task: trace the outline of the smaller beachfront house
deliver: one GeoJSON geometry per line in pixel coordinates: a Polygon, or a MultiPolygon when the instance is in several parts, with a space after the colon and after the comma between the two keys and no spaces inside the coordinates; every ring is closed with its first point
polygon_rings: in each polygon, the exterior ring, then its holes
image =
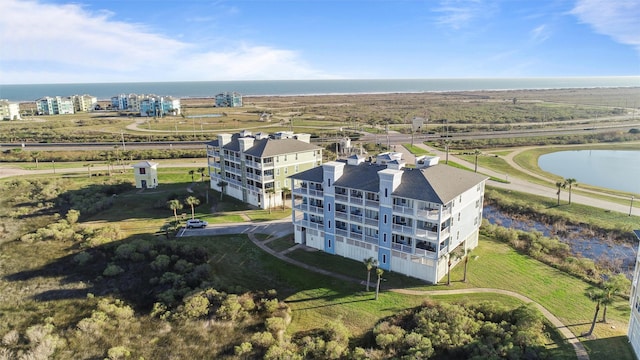
{"type": "MultiPolygon", "coordinates": [[[[640,251],[636,257],[636,263],[632,281],[632,285],[630,299],[631,312],[628,331],[628,338],[631,345],[637,358],[640,358],[640,295],[638,292],[638,282],[640,278],[640,251]]],[[[635,235],[636,235],[640,241],[640,230],[634,230],[635,235]]]]}
{"type": "Polygon", "coordinates": [[[134,168],[135,187],[140,189],[151,188],[156,188],[158,184],[157,168],[158,164],[154,162],[148,161],[142,161],[138,163],[131,166],[134,168]]]}

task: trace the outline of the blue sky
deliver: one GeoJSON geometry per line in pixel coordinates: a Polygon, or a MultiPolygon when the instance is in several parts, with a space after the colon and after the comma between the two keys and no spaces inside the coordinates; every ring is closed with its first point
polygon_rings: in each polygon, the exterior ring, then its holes
{"type": "Polygon", "coordinates": [[[172,1],[154,0],[65,1],[61,0],[0,0],[0,84],[218,80],[335,79],[450,78],[603,76],[640,75],[640,0],[447,0],[367,1],[363,0],[217,1],[191,0],[172,1]]]}

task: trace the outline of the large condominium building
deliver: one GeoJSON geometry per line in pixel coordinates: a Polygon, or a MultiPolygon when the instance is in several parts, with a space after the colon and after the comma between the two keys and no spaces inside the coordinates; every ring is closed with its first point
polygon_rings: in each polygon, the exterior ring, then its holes
{"type": "Polygon", "coordinates": [[[176,99],[166,96],[149,95],[129,94],[121,94],[111,98],[111,103],[112,109],[139,113],[140,116],[163,116],[169,114],[176,115],[180,115],[180,99],[176,99]]]}
{"type": "Polygon", "coordinates": [[[215,95],[215,107],[242,107],[242,95],[236,92],[226,92],[215,95]]]}
{"type": "Polygon", "coordinates": [[[0,99],[0,119],[5,120],[21,120],[19,105],[18,103],[10,102],[5,99],[0,99]]]}
{"type": "Polygon", "coordinates": [[[335,161],[291,176],[292,200],[295,242],[333,254],[359,261],[372,257],[376,259],[380,268],[418,278],[435,284],[447,273],[449,257],[455,261],[451,254],[459,249],[465,253],[477,246],[482,214],[482,206],[486,176],[444,165],[437,165],[438,157],[421,157],[414,168],[405,168],[400,153],[384,153],[369,162],[356,154],[345,161],[335,161]]]}
{"type": "Polygon", "coordinates": [[[310,144],[310,134],[295,134],[288,132],[282,132],[270,135],[259,133],[253,135],[249,132],[244,131],[237,134],[219,134],[217,140],[206,143],[211,188],[255,206],[264,209],[283,205],[283,188],[288,186],[287,176],[318,166],[322,163],[322,149],[317,146],[310,144]]]}
{"type": "Polygon", "coordinates": [[[74,114],[74,105],[72,97],[59,97],[61,96],[49,97],[48,96],[40,99],[36,100],[36,104],[38,113],[44,115],[72,114],[74,114]]]}
{"type": "MultiPolygon", "coordinates": [[[[636,358],[640,358],[640,293],[638,293],[638,282],[640,278],[640,251],[637,252],[635,268],[633,277],[630,299],[631,312],[628,333],[629,341],[634,351],[636,358]]],[[[639,241],[640,239],[640,230],[633,230],[639,241]]]]}
{"type": "Polygon", "coordinates": [[[74,108],[75,112],[88,112],[93,111],[97,103],[97,97],[85,94],[83,95],[75,95],[71,96],[74,104],[74,108]]]}

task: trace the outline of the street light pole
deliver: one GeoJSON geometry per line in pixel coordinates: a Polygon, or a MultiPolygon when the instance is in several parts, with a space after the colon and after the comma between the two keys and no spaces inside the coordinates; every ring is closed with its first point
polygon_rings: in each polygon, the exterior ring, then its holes
{"type": "Polygon", "coordinates": [[[633,215],[632,214],[633,206],[634,197],[632,194],[631,199],[630,205],[629,216],[633,215]]]}

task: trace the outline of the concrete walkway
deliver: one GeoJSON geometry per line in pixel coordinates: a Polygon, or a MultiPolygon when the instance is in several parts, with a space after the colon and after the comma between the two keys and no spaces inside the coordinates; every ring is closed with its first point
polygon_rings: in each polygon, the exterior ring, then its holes
{"type": "MultiPolygon", "coordinates": [[[[274,238],[281,237],[293,233],[293,227],[289,218],[280,220],[258,223],[221,224],[210,226],[205,229],[189,230],[189,234],[182,233],[177,236],[203,236],[202,230],[208,235],[237,232],[227,232],[241,230],[241,233],[246,233],[250,240],[262,250],[283,261],[316,273],[336,278],[343,281],[359,284],[365,286],[366,281],[326,270],[289,258],[287,254],[296,249],[307,248],[303,245],[297,244],[280,252],[274,250],[267,246],[269,240],[261,241],[254,235],[258,233],[267,234],[274,238]]],[[[584,346],[576,336],[554,315],[540,304],[521,294],[509,290],[486,288],[470,288],[467,289],[423,291],[406,289],[386,289],[390,291],[411,296],[433,296],[455,294],[488,293],[494,293],[514,297],[525,303],[533,303],[547,319],[573,347],[578,360],[589,360],[589,356],[584,346]]]]}

